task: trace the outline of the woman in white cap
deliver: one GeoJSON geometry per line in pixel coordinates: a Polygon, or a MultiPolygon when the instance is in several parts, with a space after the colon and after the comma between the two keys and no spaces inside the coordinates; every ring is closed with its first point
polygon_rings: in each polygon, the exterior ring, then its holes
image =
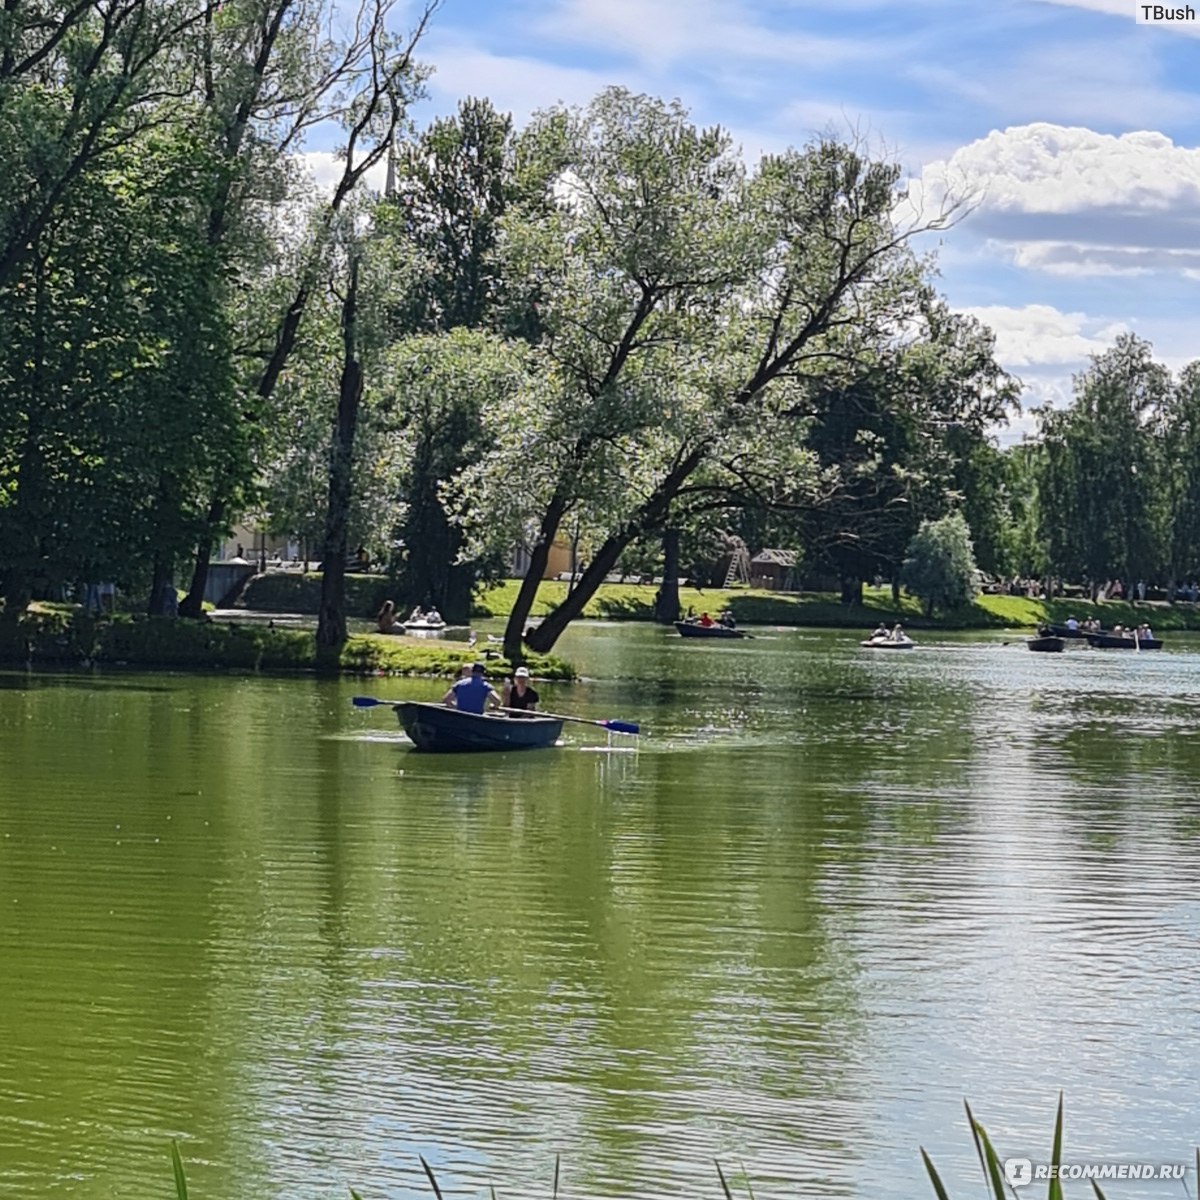
{"type": "Polygon", "coordinates": [[[529,685],[530,675],[528,668],[521,666],[516,669],[512,682],[506,686],[505,692],[504,707],[531,713],[535,711],[539,698],[537,691],[529,685]]]}

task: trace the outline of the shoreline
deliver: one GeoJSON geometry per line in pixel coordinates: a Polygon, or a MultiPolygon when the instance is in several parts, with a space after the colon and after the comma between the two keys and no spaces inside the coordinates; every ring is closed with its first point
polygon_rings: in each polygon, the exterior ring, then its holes
{"type": "MultiPolygon", "coordinates": [[[[496,675],[510,672],[511,664],[494,650],[467,647],[467,643],[367,633],[351,634],[334,664],[320,662],[313,629],[274,628],[259,621],[197,621],[120,613],[99,618],[85,617],[65,605],[39,605],[16,621],[0,621],[0,664],[12,667],[55,666],[81,668],[100,666],[152,670],[235,670],[356,676],[419,676],[455,678],[464,666],[482,658],[496,675]]],[[[570,681],[579,677],[572,663],[556,655],[529,655],[527,664],[539,680],[570,681]]]]}

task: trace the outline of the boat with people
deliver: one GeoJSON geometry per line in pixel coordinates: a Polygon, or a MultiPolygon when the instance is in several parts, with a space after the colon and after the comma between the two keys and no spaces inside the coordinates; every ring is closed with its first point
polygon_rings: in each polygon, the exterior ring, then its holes
{"type": "Polygon", "coordinates": [[[1048,635],[1044,635],[1036,637],[1029,638],[1026,643],[1030,651],[1058,653],[1065,651],[1067,639],[1063,637],[1048,635]]]}
{"type": "Polygon", "coordinates": [[[431,632],[443,630],[448,626],[436,608],[431,608],[425,612],[418,606],[412,610],[407,620],[403,622],[403,630],[410,632],[431,632]]]}
{"type": "Polygon", "coordinates": [[[505,714],[474,714],[436,703],[405,701],[393,705],[401,726],[418,750],[432,752],[456,752],[535,749],[552,747],[560,739],[564,722],[562,718],[546,716],[520,716],[505,714]]]}
{"type": "Polygon", "coordinates": [[[910,650],[916,648],[917,643],[906,636],[901,640],[895,640],[890,637],[884,638],[871,638],[861,641],[860,645],[865,648],[888,650],[910,650]]]}
{"type": "Polygon", "coordinates": [[[897,623],[890,630],[882,623],[874,630],[870,637],[862,641],[860,645],[865,648],[888,650],[905,650],[915,648],[917,644],[905,634],[901,625],[897,623]]]}
{"type": "Polygon", "coordinates": [[[1135,630],[1127,631],[1102,631],[1095,633],[1088,633],[1087,640],[1091,647],[1101,649],[1144,650],[1159,650],[1164,646],[1162,640],[1149,636],[1144,636],[1135,630]]]}
{"type": "Polygon", "coordinates": [[[1045,636],[1050,636],[1070,640],[1085,640],[1091,630],[1078,622],[1072,624],[1060,624],[1050,623],[1041,627],[1041,633],[1045,636]]]}
{"type": "Polygon", "coordinates": [[[678,621],[673,624],[682,638],[742,639],[748,636],[743,631],[723,625],[715,622],[709,625],[703,625],[696,621],[678,621]]]}

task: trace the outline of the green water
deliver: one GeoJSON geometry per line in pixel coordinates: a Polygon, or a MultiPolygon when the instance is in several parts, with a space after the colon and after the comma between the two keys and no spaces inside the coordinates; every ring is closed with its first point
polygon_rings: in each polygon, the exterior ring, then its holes
{"type": "MultiPolygon", "coordinates": [[[[641,748],[574,725],[556,751],[448,758],[410,754],[389,709],[352,709],[354,692],[434,698],[441,683],[167,675],[0,676],[0,1196],[140,1199],[170,1194],[168,1139],[179,1137],[198,1200],[345,1198],[350,1183],[368,1198],[429,1195],[416,1155],[423,1153],[457,1196],[549,1194],[556,1152],[571,1197],[719,1196],[712,1160],[748,1168],[757,1196],[925,1197],[917,1145],[924,1145],[954,1183],[976,1185],[961,1099],[969,1097],[1003,1153],[1045,1157],[1058,1088],[1066,1089],[1068,1147],[1075,1159],[1177,1162],[1195,1145],[1200,953],[1200,643],[1175,636],[1164,653],[1036,655],[987,635],[940,636],[909,655],[862,651],[849,633],[771,630],[746,643],[687,643],[656,627],[586,625],[562,643],[591,681],[541,688],[546,708],[643,721],[641,748]]],[[[1124,1183],[1121,1197],[1175,1195],[1179,1183],[1124,1183]]]]}

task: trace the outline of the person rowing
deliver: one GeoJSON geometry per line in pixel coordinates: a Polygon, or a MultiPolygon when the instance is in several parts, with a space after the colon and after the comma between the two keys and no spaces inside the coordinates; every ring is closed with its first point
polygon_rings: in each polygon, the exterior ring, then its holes
{"type": "Polygon", "coordinates": [[[889,637],[889,632],[885,624],[881,621],[871,635],[871,640],[887,640],[889,637]]]}
{"type": "Polygon", "coordinates": [[[907,636],[904,632],[901,623],[896,623],[891,632],[891,640],[898,643],[904,642],[908,640],[907,636]]]}
{"type": "Polygon", "coordinates": [[[483,715],[488,707],[497,708],[501,706],[501,698],[487,681],[485,663],[477,662],[472,665],[470,677],[461,679],[454,683],[442,698],[442,703],[461,712],[483,715]]]}
{"type": "Polygon", "coordinates": [[[506,685],[505,692],[504,707],[510,709],[518,709],[526,713],[535,713],[540,694],[529,684],[530,673],[527,667],[521,666],[516,669],[511,683],[506,685]]]}

